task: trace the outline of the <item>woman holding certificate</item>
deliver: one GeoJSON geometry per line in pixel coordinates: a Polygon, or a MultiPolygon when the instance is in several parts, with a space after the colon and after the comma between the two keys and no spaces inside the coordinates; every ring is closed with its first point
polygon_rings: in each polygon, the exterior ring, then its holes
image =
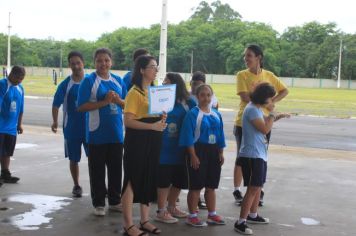
{"type": "Polygon", "coordinates": [[[126,128],[124,147],[124,180],[122,192],[122,199],[124,222],[124,231],[126,235],[149,235],[146,233],[158,234],[162,232],[149,222],[149,203],[153,201],[156,197],[156,173],[159,161],[162,137],[162,132],[166,127],[166,113],[161,117],[148,114],[148,108],[149,104],[148,97],[148,87],[154,83],[158,70],[157,63],[153,56],[142,55],[136,59],[132,78],[133,86],[127,95],[125,102],[124,117],[124,121],[126,128]],[[139,229],[133,222],[132,213],[133,203],[140,203],[140,208],[141,216],[139,229]]]}

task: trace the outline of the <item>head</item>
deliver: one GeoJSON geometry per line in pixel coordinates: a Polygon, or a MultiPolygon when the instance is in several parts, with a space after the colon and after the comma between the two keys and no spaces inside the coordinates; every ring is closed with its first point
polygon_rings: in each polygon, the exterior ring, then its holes
{"type": "Polygon", "coordinates": [[[191,89],[193,94],[196,95],[196,91],[197,87],[199,87],[201,85],[206,83],[206,77],[204,73],[199,71],[197,71],[193,73],[190,83],[191,89]]]}
{"type": "Polygon", "coordinates": [[[148,50],[143,48],[138,48],[140,49],[136,49],[134,52],[133,57],[133,61],[135,61],[139,56],[144,55],[149,55],[149,54],[148,50]]]}
{"type": "Polygon", "coordinates": [[[207,84],[202,84],[196,88],[196,95],[198,102],[199,106],[204,107],[209,107],[213,93],[213,90],[211,86],[207,84]]]}
{"type": "Polygon", "coordinates": [[[176,84],[176,101],[185,101],[189,98],[189,94],[186,87],[185,83],[182,77],[177,73],[167,73],[167,74],[163,82],[164,86],[166,84],[176,84]]]}
{"type": "Polygon", "coordinates": [[[73,75],[78,76],[82,75],[84,72],[84,61],[83,57],[81,53],[77,51],[71,51],[68,55],[67,60],[68,58],[68,64],[72,71],[73,75]]]}
{"type": "Polygon", "coordinates": [[[11,84],[15,85],[15,86],[20,84],[23,80],[25,76],[25,71],[24,67],[15,65],[11,70],[10,74],[9,74],[8,78],[11,83],[11,84]]]}
{"type": "Polygon", "coordinates": [[[153,82],[157,76],[158,68],[157,62],[154,57],[147,55],[141,55],[136,59],[132,76],[132,83],[142,89],[143,89],[143,83],[144,81],[148,83],[153,85],[153,82]]]}
{"type": "Polygon", "coordinates": [[[264,106],[268,106],[272,104],[272,99],[276,94],[276,92],[273,86],[268,83],[259,83],[261,84],[257,85],[253,92],[250,95],[251,102],[255,104],[255,105],[264,106]]]}
{"type": "Polygon", "coordinates": [[[100,48],[96,50],[94,54],[94,62],[96,70],[96,72],[100,75],[107,75],[109,72],[111,68],[112,64],[112,60],[113,56],[111,50],[107,48],[100,48]]]}
{"type": "Polygon", "coordinates": [[[257,68],[255,67],[263,68],[263,61],[264,57],[262,49],[257,45],[251,44],[253,45],[249,45],[245,50],[244,54],[244,58],[245,64],[247,68],[252,69],[257,68]]]}

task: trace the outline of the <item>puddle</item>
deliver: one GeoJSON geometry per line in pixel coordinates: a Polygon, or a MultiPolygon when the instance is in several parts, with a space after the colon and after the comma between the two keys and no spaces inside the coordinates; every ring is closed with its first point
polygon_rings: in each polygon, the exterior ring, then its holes
{"type": "Polygon", "coordinates": [[[11,217],[10,219],[10,223],[22,230],[38,230],[41,225],[48,223],[53,219],[45,215],[47,215],[56,211],[57,211],[70,204],[69,200],[71,200],[71,198],[51,196],[34,194],[19,194],[10,197],[6,200],[9,202],[20,202],[26,204],[31,204],[33,207],[31,211],[11,217]]]}
{"type": "Polygon", "coordinates": [[[23,149],[31,148],[39,146],[37,144],[27,143],[19,143],[17,144],[16,144],[15,148],[16,150],[23,149]]]}
{"type": "Polygon", "coordinates": [[[301,220],[304,225],[313,226],[320,225],[320,222],[314,219],[310,218],[306,218],[302,217],[301,220]]]}

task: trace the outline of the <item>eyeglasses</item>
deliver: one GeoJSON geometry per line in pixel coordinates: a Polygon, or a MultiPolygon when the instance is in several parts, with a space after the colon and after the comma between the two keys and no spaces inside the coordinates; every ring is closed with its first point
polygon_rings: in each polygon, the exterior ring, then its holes
{"type": "Polygon", "coordinates": [[[149,65],[151,66],[148,66],[144,69],[152,69],[159,70],[159,66],[157,65],[149,65]]]}

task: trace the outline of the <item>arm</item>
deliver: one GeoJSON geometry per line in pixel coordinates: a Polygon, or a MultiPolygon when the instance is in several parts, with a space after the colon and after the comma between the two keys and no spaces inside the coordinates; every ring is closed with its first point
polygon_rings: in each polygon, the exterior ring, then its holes
{"type": "Polygon", "coordinates": [[[248,92],[241,92],[237,94],[240,96],[241,101],[246,102],[244,103],[249,103],[250,101],[250,97],[248,92]]]}
{"type": "Polygon", "coordinates": [[[190,157],[190,164],[192,168],[196,170],[197,169],[199,168],[200,162],[198,157],[197,156],[195,152],[195,150],[194,146],[189,146],[191,147],[187,147],[187,150],[190,157]]]}
{"type": "Polygon", "coordinates": [[[23,133],[22,122],[23,113],[21,112],[19,115],[18,119],[17,130],[18,134],[22,134],[23,133]]]}
{"type": "Polygon", "coordinates": [[[52,131],[52,132],[56,133],[57,132],[58,124],[58,116],[59,108],[54,106],[52,106],[52,116],[53,122],[51,127],[52,131]]]}
{"type": "Polygon", "coordinates": [[[114,103],[119,105],[122,109],[124,109],[125,103],[126,102],[122,99],[121,98],[117,93],[113,100],[114,103]]]}
{"type": "Polygon", "coordinates": [[[272,100],[274,104],[275,103],[281,101],[283,98],[287,96],[289,92],[287,88],[284,89],[278,92],[278,93],[275,97],[274,96],[272,100]]]}
{"type": "Polygon", "coordinates": [[[154,123],[147,123],[139,121],[135,119],[136,117],[134,114],[130,113],[125,113],[124,116],[124,123],[126,127],[134,129],[143,130],[149,130],[162,131],[166,128],[167,124],[165,123],[165,119],[163,115],[163,119],[154,123]]]}
{"type": "Polygon", "coordinates": [[[259,118],[255,119],[251,121],[254,127],[259,131],[264,134],[268,134],[271,131],[275,117],[276,116],[272,113],[270,113],[269,116],[264,118],[265,119],[259,118]]]}
{"type": "Polygon", "coordinates": [[[95,102],[87,102],[79,106],[78,109],[79,112],[85,112],[99,109],[106,106],[114,101],[114,97],[117,96],[115,92],[113,91],[109,91],[106,95],[104,100],[99,101],[95,102]]]}

